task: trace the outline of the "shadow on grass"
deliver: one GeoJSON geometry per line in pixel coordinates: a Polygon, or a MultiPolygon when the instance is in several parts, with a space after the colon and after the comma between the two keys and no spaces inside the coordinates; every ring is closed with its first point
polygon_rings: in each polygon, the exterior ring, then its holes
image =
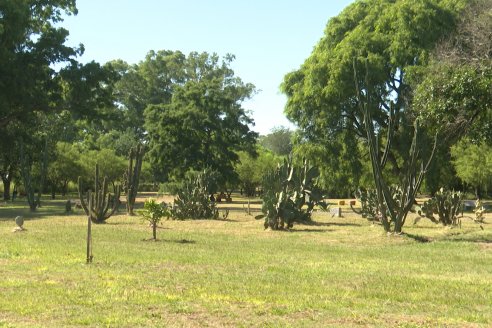
{"type": "Polygon", "coordinates": [[[324,222],[310,221],[306,221],[301,223],[304,225],[311,226],[329,226],[350,227],[359,227],[363,225],[354,223],[328,222],[324,222]]]}
{"type": "MultiPolygon", "coordinates": [[[[30,211],[27,201],[21,200],[10,202],[6,205],[0,207],[0,221],[13,221],[17,216],[21,216],[28,220],[34,220],[45,219],[46,217],[61,216],[72,217],[84,216],[86,215],[83,209],[76,209],[74,206],[71,213],[66,213],[65,208],[66,200],[42,200],[42,206],[34,211],[30,211]]],[[[126,211],[122,210],[123,205],[120,205],[120,210],[113,215],[114,216],[126,215],[126,211]]]]}
{"type": "MultiPolygon", "coordinates": [[[[0,221],[7,221],[14,220],[16,216],[23,216],[25,219],[30,220],[42,219],[49,216],[70,215],[70,214],[65,213],[65,201],[61,200],[59,201],[55,201],[43,202],[41,207],[36,209],[36,211],[31,211],[26,201],[17,201],[13,203],[10,203],[6,206],[0,207],[0,221]]],[[[74,213],[73,216],[79,213],[74,213]]]]}
{"type": "Polygon", "coordinates": [[[196,241],[192,240],[182,239],[178,240],[174,240],[160,239],[155,240],[152,238],[148,238],[150,239],[143,239],[142,241],[160,242],[172,243],[181,244],[196,244],[196,241]]]}
{"type": "Polygon", "coordinates": [[[477,235],[476,233],[481,231],[477,230],[472,230],[470,231],[454,231],[451,233],[442,236],[434,237],[433,238],[416,234],[404,233],[404,237],[405,236],[416,241],[420,243],[439,242],[462,242],[479,243],[483,243],[492,244],[492,234],[490,233],[477,235]]]}
{"type": "Polygon", "coordinates": [[[428,243],[433,241],[431,238],[424,236],[413,234],[408,233],[404,233],[404,237],[405,236],[416,241],[420,243],[428,243]]]}
{"type": "Polygon", "coordinates": [[[331,229],[311,229],[307,228],[305,229],[301,229],[293,228],[295,229],[285,230],[286,231],[295,233],[298,232],[304,232],[315,233],[319,233],[332,232],[336,230],[331,229]]]}
{"type": "Polygon", "coordinates": [[[483,243],[492,244],[492,234],[489,230],[486,234],[475,234],[478,232],[482,232],[484,227],[481,227],[482,230],[458,231],[451,233],[439,238],[439,241],[460,242],[483,243]]]}

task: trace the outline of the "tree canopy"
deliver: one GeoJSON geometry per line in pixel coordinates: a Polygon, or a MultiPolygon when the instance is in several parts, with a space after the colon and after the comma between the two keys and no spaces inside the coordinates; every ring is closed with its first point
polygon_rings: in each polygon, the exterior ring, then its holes
{"type": "Polygon", "coordinates": [[[262,146],[271,151],[277,155],[281,156],[285,156],[290,154],[293,148],[292,140],[293,136],[293,131],[283,126],[274,127],[269,134],[260,137],[259,142],[262,146]]]}
{"type": "MultiPolygon", "coordinates": [[[[459,23],[459,16],[470,2],[466,0],[428,0],[424,1],[360,0],[350,5],[339,15],[329,20],[323,37],[299,69],[286,75],[281,88],[288,98],[285,112],[288,118],[299,126],[298,148],[311,150],[307,155],[331,160],[320,163],[321,171],[331,174],[335,180],[330,185],[335,186],[340,177],[355,184],[361,176],[360,167],[364,167],[361,162],[366,157],[367,151],[358,152],[357,142],[368,142],[359,101],[360,97],[371,99],[370,107],[371,116],[378,143],[383,144],[390,132],[393,140],[388,157],[388,173],[397,176],[401,175],[412,139],[414,122],[419,113],[414,104],[416,81],[422,81],[421,68],[429,66],[437,44],[451,35],[459,23]],[[338,152],[348,146],[355,151],[347,151],[342,159],[338,152]],[[347,179],[342,177],[349,172],[347,179]]],[[[433,143],[424,134],[423,145],[433,143]]]]}
{"type": "MultiPolygon", "coordinates": [[[[282,87],[288,98],[285,114],[301,128],[304,137],[311,141],[333,140],[335,135],[343,129],[350,129],[360,137],[364,137],[362,118],[359,112],[354,84],[354,59],[358,71],[364,72],[366,62],[374,99],[379,99],[378,110],[372,115],[376,125],[382,129],[387,127],[390,108],[390,103],[394,103],[394,111],[399,119],[395,130],[405,127],[406,118],[404,114],[410,100],[410,87],[407,81],[407,72],[412,66],[425,64],[435,44],[455,27],[455,16],[463,7],[466,1],[461,0],[447,1],[412,1],[368,0],[357,1],[348,7],[338,16],[331,19],[326,26],[324,37],[318,42],[311,55],[299,69],[286,75],[282,87]]],[[[359,89],[365,93],[364,74],[359,74],[359,89]]]]}
{"type": "Polygon", "coordinates": [[[188,169],[200,170],[210,168],[218,172],[224,177],[230,178],[235,176],[234,165],[238,160],[237,151],[246,151],[254,154],[257,134],[248,127],[254,122],[242,107],[242,102],[254,94],[255,89],[252,84],[244,83],[240,78],[235,76],[230,64],[235,57],[228,55],[220,61],[218,55],[205,53],[192,53],[187,57],[178,52],[163,51],[156,53],[151,52],[140,66],[145,71],[154,72],[150,68],[161,69],[165,73],[155,76],[151,90],[151,103],[145,108],[145,128],[148,134],[149,146],[149,157],[155,171],[162,178],[173,176],[182,177],[188,169]]]}

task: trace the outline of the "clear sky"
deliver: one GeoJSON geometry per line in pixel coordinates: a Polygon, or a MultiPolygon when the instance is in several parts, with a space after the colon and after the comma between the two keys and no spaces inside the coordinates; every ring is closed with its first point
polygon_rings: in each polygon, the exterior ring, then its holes
{"type": "Polygon", "coordinates": [[[79,11],[77,16],[66,18],[62,25],[70,31],[69,45],[84,43],[85,53],[81,60],[86,62],[93,60],[102,63],[115,59],[122,59],[129,63],[139,63],[149,50],[179,50],[186,54],[192,51],[215,53],[222,56],[228,53],[236,55],[236,59],[232,65],[234,72],[246,82],[253,83],[261,92],[244,104],[244,108],[250,110],[256,124],[252,129],[265,135],[275,126],[291,126],[283,114],[286,98],[278,90],[285,74],[298,68],[310,54],[313,48],[323,35],[324,29],[329,18],[335,16],[354,0],[186,0],[77,0],[77,7],[79,11]]]}

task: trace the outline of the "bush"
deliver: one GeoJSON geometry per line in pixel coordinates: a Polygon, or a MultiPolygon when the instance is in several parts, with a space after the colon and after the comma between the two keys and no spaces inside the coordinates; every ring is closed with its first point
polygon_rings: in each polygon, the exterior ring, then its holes
{"type": "Polygon", "coordinates": [[[157,224],[161,221],[162,217],[170,217],[170,211],[165,203],[160,204],[155,201],[155,199],[147,199],[144,204],[143,219],[149,222],[152,227],[153,233],[153,240],[157,240],[156,235],[157,228],[157,224]]]}
{"type": "Polygon", "coordinates": [[[186,219],[218,219],[219,215],[219,211],[216,207],[215,202],[211,201],[210,202],[211,188],[216,185],[217,177],[217,173],[211,170],[207,169],[206,170],[189,174],[182,187],[177,193],[177,197],[174,201],[174,205],[171,211],[172,218],[181,220],[186,219]]]}
{"type": "Polygon", "coordinates": [[[293,227],[294,222],[299,222],[306,221],[311,219],[311,215],[316,205],[326,209],[327,205],[323,200],[323,196],[321,191],[316,185],[316,180],[319,175],[319,170],[315,167],[309,166],[306,160],[302,167],[294,165],[290,156],[271,173],[266,175],[263,185],[263,203],[262,210],[263,214],[256,217],[258,219],[265,218],[264,227],[276,230],[285,228],[289,229],[293,227]]]}

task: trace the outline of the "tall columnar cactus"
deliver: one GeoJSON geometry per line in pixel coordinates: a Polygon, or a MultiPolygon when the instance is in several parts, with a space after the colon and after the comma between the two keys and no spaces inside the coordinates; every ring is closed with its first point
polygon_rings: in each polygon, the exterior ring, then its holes
{"type": "Polygon", "coordinates": [[[433,158],[437,143],[437,135],[436,135],[432,151],[425,165],[422,156],[422,149],[426,146],[422,140],[420,140],[419,125],[418,121],[415,121],[414,128],[414,133],[408,157],[405,161],[398,187],[399,191],[396,195],[393,193],[383,173],[391,149],[395,131],[397,127],[398,114],[395,110],[395,105],[392,103],[389,109],[389,113],[388,132],[386,140],[386,144],[382,152],[379,145],[378,130],[374,124],[372,112],[379,109],[379,104],[377,99],[375,99],[369,80],[369,70],[366,63],[366,69],[365,88],[364,92],[360,91],[355,61],[354,62],[354,76],[357,100],[363,119],[366,132],[370,158],[372,166],[372,170],[377,194],[377,201],[378,211],[381,217],[380,221],[386,232],[400,234],[405,223],[408,213],[414,205],[416,195],[433,158]]]}
{"type": "Polygon", "coordinates": [[[90,218],[93,223],[103,223],[111,216],[112,216],[119,206],[120,190],[120,185],[114,186],[114,195],[108,192],[108,184],[106,176],[101,183],[99,177],[99,167],[96,163],[95,172],[95,177],[94,190],[85,196],[83,190],[81,177],[78,178],[78,189],[80,202],[85,212],[90,218]]]}
{"type": "Polygon", "coordinates": [[[128,215],[134,215],[134,208],[135,200],[137,195],[140,175],[144,153],[144,147],[140,144],[136,147],[132,148],[129,154],[129,162],[127,171],[125,175],[126,206],[128,215]]]}

